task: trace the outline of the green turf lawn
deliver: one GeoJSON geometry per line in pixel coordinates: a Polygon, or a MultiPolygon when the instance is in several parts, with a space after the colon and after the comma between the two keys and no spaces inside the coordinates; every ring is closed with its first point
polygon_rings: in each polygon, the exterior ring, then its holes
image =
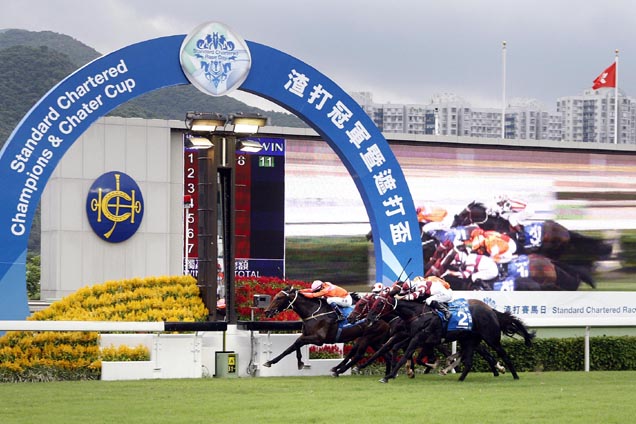
{"type": "Polygon", "coordinates": [[[632,423],[636,414],[634,398],[636,371],[612,372],[569,372],[521,373],[517,382],[508,373],[496,378],[486,373],[470,373],[465,382],[457,382],[457,375],[419,375],[411,381],[402,375],[387,384],[381,384],[375,376],[315,377],[299,377],[175,380],[156,380],[117,382],[87,381],[83,382],[27,383],[0,384],[0,422],[4,424],[35,423],[122,423],[173,423],[407,423],[574,423],[632,423]]]}

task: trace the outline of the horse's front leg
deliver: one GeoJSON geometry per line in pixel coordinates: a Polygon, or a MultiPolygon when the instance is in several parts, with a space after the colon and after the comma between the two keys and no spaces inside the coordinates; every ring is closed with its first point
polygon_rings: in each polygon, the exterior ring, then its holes
{"type": "Polygon", "coordinates": [[[302,361],[302,355],[300,349],[303,346],[309,344],[315,344],[319,345],[322,344],[322,339],[315,336],[310,336],[302,335],[297,338],[295,342],[279,355],[276,357],[264,363],[263,366],[267,367],[271,367],[271,365],[275,364],[288,355],[293,351],[296,351],[296,353],[298,364],[298,370],[303,369],[304,365],[302,361]]]}

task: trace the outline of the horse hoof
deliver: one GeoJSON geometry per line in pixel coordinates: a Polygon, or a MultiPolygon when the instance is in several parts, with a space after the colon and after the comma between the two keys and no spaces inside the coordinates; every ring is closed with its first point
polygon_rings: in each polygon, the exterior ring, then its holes
{"type": "Polygon", "coordinates": [[[272,363],[269,361],[268,361],[264,363],[263,366],[268,368],[271,367],[272,363]]]}
{"type": "Polygon", "coordinates": [[[388,380],[385,378],[383,378],[378,381],[381,383],[388,383],[388,380]]]}
{"type": "Polygon", "coordinates": [[[332,372],[332,377],[336,377],[335,378],[339,377],[339,373],[335,372],[332,372]]]}
{"type": "Polygon", "coordinates": [[[407,377],[411,379],[413,379],[415,376],[414,372],[410,371],[408,372],[407,373],[407,377]]]}

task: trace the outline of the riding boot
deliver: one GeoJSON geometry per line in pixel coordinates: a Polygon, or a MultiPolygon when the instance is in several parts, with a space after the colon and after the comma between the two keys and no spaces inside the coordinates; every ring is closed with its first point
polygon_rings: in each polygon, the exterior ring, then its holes
{"type": "Polygon", "coordinates": [[[472,284],[472,290],[478,291],[482,291],[486,289],[485,288],[483,280],[479,279],[476,279],[472,284]]]}
{"type": "Polygon", "coordinates": [[[508,264],[504,263],[498,263],[497,266],[498,266],[499,274],[499,278],[500,280],[504,280],[507,276],[507,270],[508,264]]]}
{"type": "Polygon", "coordinates": [[[342,312],[337,304],[333,303],[331,303],[331,305],[336,314],[337,320],[339,322],[344,321],[346,318],[342,312]]]}
{"type": "Polygon", "coordinates": [[[515,232],[515,238],[518,245],[519,246],[524,246],[525,244],[525,233],[521,225],[518,225],[513,227],[513,228],[515,232]]]}
{"type": "Polygon", "coordinates": [[[451,314],[446,304],[442,302],[434,301],[432,301],[430,305],[431,307],[440,311],[444,314],[446,321],[449,321],[451,317],[451,314]]]}

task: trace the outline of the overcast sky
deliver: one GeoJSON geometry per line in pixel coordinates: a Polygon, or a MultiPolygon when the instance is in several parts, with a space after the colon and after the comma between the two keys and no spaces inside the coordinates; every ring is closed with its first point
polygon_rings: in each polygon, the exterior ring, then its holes
{"type": "Polygon", "coordinates": [[[636,97],[636,3],[632,0],[607,0],[600,2],[573,0],[394,0],[390,1],[348,0],[250,0],[228,1],[200,0],[1,0],[0,5],[0,29],[15,28],[37,31],[49,30],[71,36],[102,53],[108,53],[134,43],[162,36],[187,33],[200,24],[211,21],[223,22],[243,38],[270,46],[292,55],[318,69],[347,91],[371,91],[378,102],[428,104],[435,93],[453,93],[470,102],[473,107],[502,107],[502,40],[507,42],[506,65],[506,99],[521,98],[536,99],[553,111],[558,97],[581,94],[604,69],[614,61],[616,48],[620,50],[618,85],[627,95],[636,97]]]}

